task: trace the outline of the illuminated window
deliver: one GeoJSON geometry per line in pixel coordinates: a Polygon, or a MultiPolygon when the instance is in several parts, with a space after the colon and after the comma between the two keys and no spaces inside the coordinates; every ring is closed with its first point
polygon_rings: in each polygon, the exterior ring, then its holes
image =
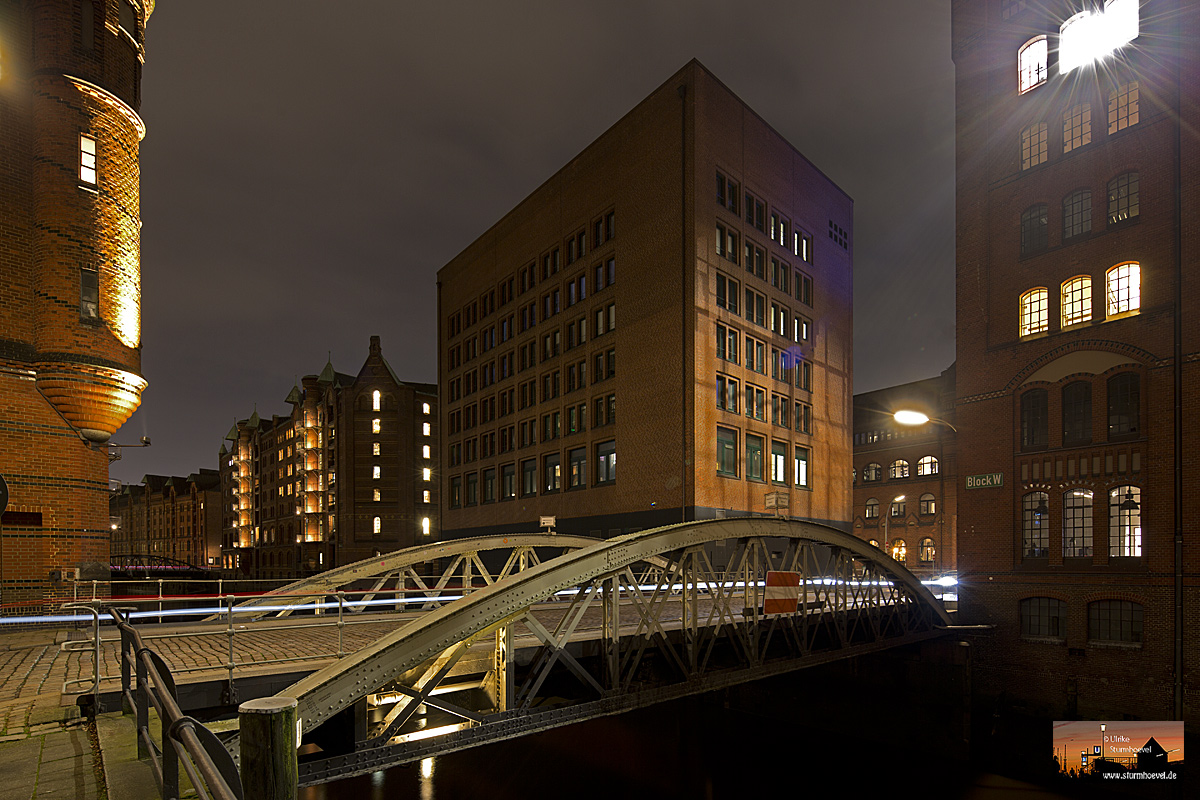
{"type": "Polygon", "coordinates": [[[771,444],[770,467],[771,478],[772,482],[786,484],[786,467],[787,443],[772,440],[771,444]]]}
{"type": "Polygon", "coordinates": [[[431,447],[428,445],[422,445],[422,457],[425,459],[429,459],[431,456],[431,447]]]}
{"type": "Polygon", "coordinates": [[[794,460],[794,481],[796,486],[807,488],[811,486],[810,467],[810,453],[809,448],[797,446],[795,449],[794,460]]]}
{"type": "Polygon", "coordinates": [[[1091,110],[1089,102],[1074,106],[1063,114],[1063,148],[1064,154],[1091,142],[1091,110]]]}
{"type": "Polygon", "coordinates": [[[85,319],[99,319],[99,278],[98,271],[84,268],[80,272],[81,283],[80,304],[80,316],[85,319]]]}
{"type": "Polygon", "coordinates": [[[863,478],[864,482],[872,482],[881,480],[882,470],[881,464],[876,463],[869,463],[863,467],[863,478]]]}
{"type": "Polygon", "coordinates": [[[427,422],[422,424],[422,432],[424,436],[431,436],[431,424],[427,422]]]}
{"type": "Polygon", "coordinates": [[[1048,436],[1048,392],[1044,389],[1032,389],[1022,394],[1020,402],[1021,434],[1021,449],[1040,449],[1047,446],[1048,436]]]}
{"type": "Polygon", "coordinates": [[[381,502],[381,493],[379,489],[373,489],[373,502],[381,502]]]}
{"type": "Polygon", "coordinates": [[[81,134],[80,139],[80,180],[86,183],[94,185],[97,183],[97,176],[96,139],[81,134]]]}
{"type": "Polygon", "coordinates": [[[1108,436],[1110,440],[1119,437],[1123,437],[1137,434],[1140,428],[1140,377],[1135,373],[1126,372],[1113,376],[1107,381],[1108,411],[1108,436]]]}
{"type": "Polygon", "coordinates": [[[422,477],[424,481],[431,481],[431,468],[423,468],[422,473],[422,477]]]}
{"type": "Polygon", "coordinates": [[[423,517],[421,523],[422,533],[426,535],[430,534],[430,518],[426,517],[423,517]]]}
{"type": "Polygon", "coordinates": [[[919,513],[923,515],[931,515],[936,513],[936,499],[934,495],[930,493],[925,493],[920,496],[919,501],[919,513]]]}
{"type": "Polygon", "coordinates": [[[906,512],[906,502],[904,496],[901,496],[892,501],[890,508],[890,516],[894,518],[901,518],[905,516],[906,512]]]}
{"type": "Polygon", "coordinates": [[[1139,0],[1106,0],[1103,13],[1083,11],[1064,21],[1060,27],[1059,54],[1060,73],[1065,74],[1076,68],[1098,60],[1139,36],[1139,0]]]}
{"type": "Polygon", "coordinates": [[[873,547],[878,549],[880,547],[880,543],[876,540],[874,539],[870,539],[869,541],[868,539],[868,544],[873,547]]]}
{"type": "Polygon", "coordinates": [[[373,455],[378,457],[381,453],[380,446],[380,442],[374,442],[372,447],[373,455]]]}
{"type": "Polygon", "coordinates": [[[1134,602],[1117,600],[1106,600],[1088,603],[1088,641],[1138,643],[1142,642],[1144,614],[1142,605],[1134,602]]]}
{"type": "Polygon", "coordinates": [[[1077,381],[1064,386],[1061,397],[1063,432],[1063,445],[1070,445],[1090,443],[1092,438],[1092,410],[1091,383],[1087,381],[1077,381]]]}
{"type": "Polygon", "coordinates": [[[373,517],[373,534],[381,534],[381,517],[373,517]]]}
{"type": "Polygon", "coordinates": [[[1107,299],[1106,308],[1107,316],[1111,317],[1117,315],[1137,311],[1140,307],[1140,266],[1136,261],[1112,267],[1106,274],[1106,295],[1107,299]]]}
{"type": "Polygon", "coordinates": [[[939,463],[936,457],[930,456],[925,456],[918,461],[917,468],[917,475],[922,476],[937,474],[939,471],[939,463]]]}
{"type": "Polygon", "coordinates": [[[1045,332],[1048,328],[1048,290],[1043,287],[1038,287],[1021,295],[1020,302],[1020,335],[1025,336],[1045,332]]]}
{"type": "Polygon", "coordinates": [[[1142,556],[1140,511],[1141,507],[1140,487],[1130,485],[1116,488],[1110,491],[1109,512],[1110,529],[1109,534],[1110,558],[1142,556]]]}
{"type": "Polygon", "coordinates": [[[910,466],[908,461],[904,460],[896,460],[890,465],[889,474],[891,479],[906,478],[910,477],[910,466]]]}
{"type": "Polygon", "coordinates": [[[1093,511],[1093,494],[1092,490],[1076,489],[1064,493],[1063,498],[1062,542],[1064,558],[1081,557],[1091,557],[1093,550],[1093,529],[1092,525],[1093,511]]]}
{"type": "Polygon", "coordinates": [[[373,390],[372,396],[373,410],[379,411],[381,407],[381,394],[379,390],[373,390]]]}
{"type": "Polygon", "coordinates": [[[1108,119],[1109,125],[1108,129],[1109,135],[1139,123],[1139,87],[1137,81],[1123,84],[1109,94],[1108,119]]]}
{"type": "Polygon", "coordinates": [[[422,403],[422,413],[428,416],[431,412],[431,407],[429,403],[422,403]]]}
{"type": "Polygon", "coordinates": [[[1064,639],[1066,630],[1066,604],[1059,599],[1044,597],[1034,597],[1021,600],[1019,604],[1019,612],[1021,635],[1025,636],[1064,639]]]}
{"type": "Polygon", "coordinates": [[[1108,224],[1112,225],[1139,216],[1139,175],[1136,171],[1121,175],[1109,182],[1107,187],[1108,203],[1108,224]]]}
{"type": "Polygon", "coordinates": [[[1091,232],[1091,193],[1089,189],[1077,190],[1063,199],[1063,241],[1091,232]]]}
{"type": "Polygon", "coordinates": [[[1018,56],[1019,78],[1019,93],[1024,93],[1044,83],[1047,77],[1048,49],[1046,36],[1038,36],[1028,41],[1020,48],[1018,56]]]}
{"type": "Polygon", "coordinates": [[[431,503],[431,490],[423,490],[422,503],[431,503]]]}
{"type": "Polygon", "coordinates": [[[1048,494],[1041,492],[1031,492],[1022,497],[1022,552],[1024,557],[1046,557],[1049,551],[1049,521],[1048,494]]]}
{"type": "Polygon", "coordinates": [[[1047,124],[1039,121],[1021,130],[1021,169],[1025,170],[1048,161],[1048,147],[1047,124]]]}
{"type": "Polygon", "coordinates": [[[1072,325],[1090,321],[1092,314],[1092,304],[1091,281],[1090,276],[1079,276],[1066,281],[1061,288],[1061,323],[1064,328],[1072,325]]]}
{"type": "Polygon", "coordinates": [[[1048,243],[1048,206],[1044,204],[1037,204],[1026,209],[1021,215],[1021,228],[1020,249],[1022,257],[1045,249],[1048,243]]]}
{"type": "Polygon", "coordinates": [[[597,463],[596,484],[614,482],[616,477],[615,468],[616,459],[615,448],[615,440],[597,444],[597,463]]]}
{"type": "Polygon", "coordinates": [[[906,558],[907,550],[905,541],[902,539],[895,539],[891,545],[891,557],[896,561],[902,564],[906,563],[906,558]]]}
{"type": "Polygon", "coordinates": [[[376,433],[376,434],[381,432],[381,420],[378,418],[374,418],[372,421],[372,433],[376,433]]]}
{"type": "Polygon", "coordinates": [[[378,464],[373,467],[373,479],[381,479],[381,468],[378,464]]]}
{"type": "Polygon", "coordinates": [[[925,537],[920,540],[919,551],[919,558],[921,562],[928,563],[934,561],[936,553],[933,539],[929,537],[925,537]]]}
{"type": "Polygon", "coordinates": [[[561,455],[556,453],[544,457],[544,475],[545,485],[544,492],[550,493],[559,491],[562,487],[561,455]]]}
{"type": "Polygon", "coordinates": [[[866,519],[877,519],[880,513],[879,502],[876,498],[869,498],[865,504],[865,511],[864,515],[866,519]]]}

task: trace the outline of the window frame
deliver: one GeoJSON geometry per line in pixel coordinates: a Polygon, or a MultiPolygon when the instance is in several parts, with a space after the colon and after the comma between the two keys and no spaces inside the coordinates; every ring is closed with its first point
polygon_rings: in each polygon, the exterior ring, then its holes
{"type": "Polygon", "coordinates": [[[1049,43],[1046,35],[1040,35],[1028,39],[1018,50],[1018,94],[1025,94],[1042,85],[1046,82],[1048,75],[1049,43]]]}
{"type": "Polygon", "coordinates": [[[1092,280],[1090,275],[1077,275],[1064,282],[1060,288],[1060,327],[1064,329],[1073,326],[1087,323],[1092,320],[1093,312],[1092,280]]]}
{"type": "Polygon", "coordinates": [[[1049,314],[1048,287],[1035,287],[1028,290],[1021,295],[1019,301],[1019,336],[1023,338],[1047,332],[1049,327],[1049,314]]]}

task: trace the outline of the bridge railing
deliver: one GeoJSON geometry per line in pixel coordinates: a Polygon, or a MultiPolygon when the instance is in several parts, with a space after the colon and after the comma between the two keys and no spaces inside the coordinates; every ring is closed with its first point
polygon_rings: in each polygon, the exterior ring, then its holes
{"type": "Polygon", "coordinates": [[[202,723],[182,713],[178,705],[175,683],[170,669],[156,653],[144,645],[141,636],[119,609],[108,609],[121,634],[121,666],[122,692],[125,702],[134,711],[139,758],[148,757],[161,798],[180,798],[180,765],[184,769],[199,797],[209,800],[244,800],[237,766],[223,744],[202,723]],[[150,730],[149,711],[152,706],[161,722],[159,745],[155,742],[150,730]]]}

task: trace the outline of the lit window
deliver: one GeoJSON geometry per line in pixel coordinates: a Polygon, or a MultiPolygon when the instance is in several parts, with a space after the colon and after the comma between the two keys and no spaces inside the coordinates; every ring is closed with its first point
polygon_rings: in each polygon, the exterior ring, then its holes
{"type": "Polygon", "coordinates": [[[597,471],[596,480],[597,484],[614,481],[616,476],[615,471],[615,441],[608,441],[597,445],[597,471]]]}
{"type": "Polygon", "coordinates": [[[422,501],[424,503],[431,503],[431,490],[423,490],[423,494],[422,501]]]}
{"type": "Polygon", "coordinates": [[[1110,491],[1109,511],[1110,529],[1109,536],[1110,550],[1109,554],[1111,558],[1126,557],[1137,557],[1142,555],[1141,527],[1140,516],[1141,504],[1140,487],[1130,485],[1116,488],[1110,491]]]}
{"type": "Polygon", "coordinates": [[[381,534],[381,517],[373,517],[373,534],[381,534]]]}
{"type": "Polygon", "coordinates": [[[875,498],[870,498],[866,501],[864,518],[871,519],[877,519],[879,516],[879,501],[875,498]]]}
{"type": "Polygon", "coordinates": [[[1024,93],[1045,82],[1047,76],[1048,50],[1047,40],[1045,36],[1038,36],[1028,41],[1020,48],[1018,56],[1019,76],[1019,92],[1024,93]]]}
{"type": "Polygon", "coordinates": [[[96,140],[88,136],[80,135],[80,180],[89,184],[96,185],[97,179],[96,140]]]}
{"type": "Polygon", "coordinates": [[[1091,112],[1090,103],[1084,103],[1075,106],[1066,111],[1063,116],[1063,148],[1064,154],[1091,142],[1091,112]]]}
{"type": "Polygon", "coordinates": [[[381,493],[379,489],[373,489],[373,502],[381,502],[381,493]]]}
{"type": "Polygon", "coordinates": [[[430,518],[426,517],[423,517],[421,523],[422,533],[426,535],[430,534],[430,518]]]}
{"type": "Polygon", "coordinates": [[[381,468],[378,464],[373,467],[373,479],[381,479],[381,468]]]}
{"type": "Polygon", "coordinates": [[[87,319],[99,319],[99,278],[98,271],[84,268],[80,270],[81,282],[80,305],[80,317],[87,319]]]}
{"type": "Polygon", "coordinates": [[[431,436],[431,424],[427,422],[422,424],[422,431],[424,436],[431,436]]]}
{"type": "Polygon", "coordinates": [[[936,513],[936,499],[934,495],[930,493],[925,493],[920,496],[919,501],[919,513],[923,515],[931,515],[936,513]]]}
{"type": "Polygon", "coordinates": [[[1049,550],[1049,521],[1048,494],[1041,492],[1031,492],[1022,497],[1022,550],[1024,558],[1047,557],[1049,550]]]}
{"type": "Polygon", "coordinates": [[[1026,209],[1021,215],[1021,228],[1020,249],[1022,257],[1045,249],[1048,243],[1048,206],[1044,204],[1037,204],[1026,209]]]}
{"type": "Polygon", "coordinates": [[[1134,602],[1117,600],[1106,600],[1088,603],[1088,641],[1099,641],[1137,643],[1142,642],[1143,626],[1143,605],[1134,602]]]}
{"type": "Polygon", "coordinates": [[[381,420],[378,418],[374,418],[372,421],[372,433],[376,433],[376,434],[381,432],[381,420]]]}
{"type": "Polygon", "coordinates": [[[1021,169],[1024,170],[1040,164],[1046,162],[1048,158],[1048,147],[1047,124],[1039,121],[1021,130],[1021,169]]]}
{"type": "Polygon", "coordinates": [[[429,459],[431,456],[431,447],[428,445],[422,445],[422,457],[425,459],[429,459]]]}
{"type": "Polygon", "coordinates": [[[1139,36],[1139,0],[1106,0],[1104,13],[1096,13],[1089,11],[1081,12],[1064,21],[1060,27],[1059,58],[1060,73],[1065,74],[1076,68],[1096,61],[1139,36]]]}
{"type": "Polygon", "coordinates": [[[1107,185],[1108,203],[1108,224],[1112,225],[1139,216],[1139,175],[1136,171],[1120,175],[1107,185]]]}
{"type": "Polygon", "coordinates": [[[1111,317],[1117,315],[1137,311],[1140,307],[1140,266],[1136,261],[1112,267],[1106,274],[1107,300],[1106,306],[1107,316],[1111,317]]]}
{"type": "Polygon", "coordinates": [[[807,488],[811,486],[810,479],[810,452],[808,448],[796,446],[795,450],[794,463],[794,481],[796,486],[807,488]]]}
{"type": "Polygon", "coordinates": [[[939,463],[936,457],[930,456],[925,456],[918,461],[917,468],[917,474],[921,476],[937,474],[939,471],[939,463]]]}
{"type": "Polygon", "coordinates": [[[422,477],[424,481],[431,481],[431,468],[423,468],[422,473],[422,477]]]}
{"type": "Polygon", "coordinates": [[[428,416],[431,412],[431,407],[429,403],[422,403],[422,413],[428,416]]]}
{"type": "Polygon", "coordinates": [[[894,518],[901,518],[905,516],[906,512],[906,503],[903,495],[893,500],[893,501],[890,507],[890,516],[894,518]]]}
{"type": "Polygon", "coordinates": [[[863,478],[864,482],[872,482],[881,480],[882,469],[881,465],[877,463],[869,463],[863,467],[863,478]]]}
{"type": "Polygon", "coordinates": [[[936,550],[933,539],[929,537],[925,537],[920,540],[919,551],[919,558],[921,562],[928,563],[934,561],[936,550]]]}
{"type": "Polygon", "coordinates": [[[1063,240],[1066,241],[1070,239],[1091,232],[1091,194],[1090,190],[1085,189],[1076,191],[1064,198],[1063,205],[1063,240]]]}
{"type": "Polygon", "coordinates": [[[772,441],[771,446],[771,456],[770,466],[771,480],[776,483],[781,483],[786,484],[786,466],[787,444],[782,442],[772,441]]]}
{"type": "Polygon", "coordinates": [[[1092,315],[1091,276],[1079,276],[1066,281],[1061,288],[1061,304],[1062,328],[1089,321],[1092,315]]]}
{"type": "Polygon", "coordinates": [[[1031,290],[1020,296],[1020,335],[1025,336],[1045,332],[1048,328],[1048,290],[1042,286],[1031,290]]]}
{"type": "Polygon", "coordinates": [[[896,561],[902,564],[906,563],[906,556],[907,550],[905,541],[902,539],[896,539],[892,542],[891,549],[891,557],[896,561]]]}
{"type": "Polygon", "coordinates": [[[381,394],[379,390],[373,390],[372,396],[373,410],[378,411],[381,409],[381,394]]]}
{"type": "Polygon", "coordinates": [[[908,478],[910,474],[910,466],[908,461],[904,460],[895,460],[890,466],[889,474],[891,479],[908,478]]]}
{"type": "Polygon", "coordinates": [[[1063,494],[1062,541],[1064,558],[1081,557],[1090,557],[1092,553],[1092,518],[1093,494],[1091,490],[1075,489],[1063,494]]]}
{"type": "Polygon", "coordinates": [[[1109,135],[1139,123],[1139,87],[1136,81],[1119,86],[1110,93],[1108,111],[1109,135]]]}

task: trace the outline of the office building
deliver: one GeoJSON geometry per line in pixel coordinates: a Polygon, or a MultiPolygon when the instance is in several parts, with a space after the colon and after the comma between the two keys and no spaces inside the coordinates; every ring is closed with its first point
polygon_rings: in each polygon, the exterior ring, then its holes
{"type": "Polygon", "coordinates": [[[698,62],[691,61],[438,271],[444,537],[537,529],[543,517],[555,517],[556,531],[601,536],[686,520],[750,514],[781,514],[850,528],[850,472],[852,200],[698,62]]]}
{"type": "Polygon", "coordinates": [[[1197,694],[1196,576],[1200,573],[1200,551],[1187,542],[1199,451],[1194,403],[1200,389],[1200,324],[1182,310],[1195,307],[1198,293],[1200,126],[1200,5],[1172,0],[1120,0],[1037,3],[1021,0],[955,1],[952,8],[957,97],[957,405],[960,607],[964,622],[996,625],[975,654],[977,688],[1052,717],[1183,719],[1197,694]]]}

